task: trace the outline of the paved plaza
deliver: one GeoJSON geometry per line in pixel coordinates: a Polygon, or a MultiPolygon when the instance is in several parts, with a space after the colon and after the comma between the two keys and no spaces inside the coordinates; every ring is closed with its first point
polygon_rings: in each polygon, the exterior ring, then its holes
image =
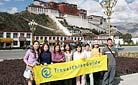
{"type": "Polygon", "coordinates": [[[0,50],[0,60],[4,59],[4,60],[17,59],[22,59],[24,57],[26,50],[21,49],[18,49],[14,50],[0,50]]]}
{"type": "Polygon", "coordinates": [[[115,85],[138,85],[138,73],[136,73],[134,74],[126,75],[116,78],[116,80],[115,85]]]}
{"type": "MultiPolygon", "coordinates": [[[[5,60],[14,59],[22,59],[24,56],[27,49],[23,50],[25,49],[13,49],[15,50],[12,49],[10,50],[0,50],[0,59],[5,59],[3,60],[7,59],[5,60]]],[[[127,52],[125,51],[132,52],[136,51],[134,52],[138,51],[138,46],[133,47],[135,46],[127,46],[123,47],[126,48],[120,52],[127,52]]],[[[50,47],[51,53],[53,51],[53,47],[54,46],[50,47]]]]}

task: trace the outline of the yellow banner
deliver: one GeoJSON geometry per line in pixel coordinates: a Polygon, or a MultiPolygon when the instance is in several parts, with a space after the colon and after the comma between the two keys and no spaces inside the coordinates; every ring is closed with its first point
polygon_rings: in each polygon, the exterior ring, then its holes
{"type": "Polygon", "coordinates": [[[42,65],[43,66],[35,66],[34,69],[34,73],[36,84],[38,84],[46,82],[61,80],[72,78],[80,75],[87,74],[100,71],[104,71],[107,70],[107,56],[105,55],[100,56],[102,57],[95,57],[87,59],[84,59],[78,60],[62,63],[51,64],[46,66],[42,65]]]}

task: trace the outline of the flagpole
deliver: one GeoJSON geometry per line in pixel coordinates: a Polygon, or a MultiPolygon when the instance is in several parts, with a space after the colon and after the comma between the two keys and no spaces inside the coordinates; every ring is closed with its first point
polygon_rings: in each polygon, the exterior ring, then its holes
{"type": "Polygon", "coordinates": [[[102,8],[105,10],[104,13],[107,17],[108,23],[107,21],[108,33],[110,38],[111,36],[111,21],[110,23],[111,16],[113,12],[112,10],[114,6],[115,8],[115,6],[117,2],[117,0],[99,0],[99,2],[102,8]]]}

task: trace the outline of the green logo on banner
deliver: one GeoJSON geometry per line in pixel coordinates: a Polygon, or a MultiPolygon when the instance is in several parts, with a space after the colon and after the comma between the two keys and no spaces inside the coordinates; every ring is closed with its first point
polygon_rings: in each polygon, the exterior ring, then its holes
{"type": "Polygon", "coordinates": [[[45,78],[50,78],[52,76],[51,73],[51,69],[46,67],[42,69],[42,76],[45,78]]]}

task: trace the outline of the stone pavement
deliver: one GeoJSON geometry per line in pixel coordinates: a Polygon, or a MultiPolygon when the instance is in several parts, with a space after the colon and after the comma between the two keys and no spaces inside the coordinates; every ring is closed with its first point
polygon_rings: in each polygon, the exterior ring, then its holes
{"type": "Polygon", "coordinates": [[[115,85],[138,85],[138,73],[134,73],[134,74],[125,75],[120,77],[117,77],[115,83],[115,85]]]}
{"type": "Polygon", "coordinates": [[[26,50],[20,49],[12,49],[10,50],[0,50],[0,61],[2,61],[4,59],[5,60],[18,59],[22,59],[24,57],[26,50]]]}

